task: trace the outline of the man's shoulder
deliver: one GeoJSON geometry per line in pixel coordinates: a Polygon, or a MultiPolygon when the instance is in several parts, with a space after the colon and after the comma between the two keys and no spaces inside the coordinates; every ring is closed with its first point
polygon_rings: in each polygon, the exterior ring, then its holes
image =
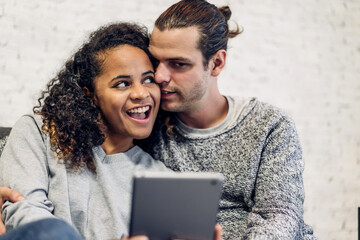
{"type": "Polygon", "coordinates": [[[236,96],[227,96],[227,98],[233,101],[234,107],[236,111],[236,108],[239,112],[237,118],[237,123],[244,121],[256,122],[257,124],[262,123],[276,122],[284,120],[292,122],[291,116],[283,109],[272,104],[258,99],[254,97],[248,98],[244,102],[244,98],[236,96]]]}
{"type": "Polygon", "coordinates": [[[266,116],[278,119],[284,119],[291,120],[291,117],[289,113],[285,110],[279,107],[266,102],[258,101],[258,113],[259,115],[262,114],[266,116]]]}

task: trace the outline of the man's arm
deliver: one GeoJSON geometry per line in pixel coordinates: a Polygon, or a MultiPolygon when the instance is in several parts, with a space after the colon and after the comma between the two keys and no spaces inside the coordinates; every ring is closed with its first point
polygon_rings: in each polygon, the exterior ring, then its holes
{"type": "Polygon", "coordinates": [[[1,210],[2,206],[5,201],[7,201],[16,202],[21,201],[26,199],[17,191],[6,187],[0,187],[0,235],[6,232],[6,229],[2,220],[1,210]]]}
{"type": "Polygon", "coordinates": [[[303,218],[303,210],[304,192],[302,174],[304,168],[304,164],[300,145],[295,127],[292,121],[286,117],[282,117],[270,132],[265,142],[261,158],[260,165],[256,181],[254,201],[255,203],[248,217],[248,224],[245,239],[295,239],[300,238],[302,234],[303,218]]]}

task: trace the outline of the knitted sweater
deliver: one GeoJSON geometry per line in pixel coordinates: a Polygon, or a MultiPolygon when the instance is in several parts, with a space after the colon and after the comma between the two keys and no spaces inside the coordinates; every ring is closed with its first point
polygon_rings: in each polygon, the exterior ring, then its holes
{"type": "Polygon", "coordinates": [[[93,148],[94,161],[96,166],[96,174],[85,169],[80,172],[66,171],[64,164],[60,164],[51,148],[48,135],[41,133],[42,122],[40,116],[26,115],[21,118],[13,128],[0,160],[0,186],[6,186],[17,190],[26,197],[26,200],[16,203],[6,202],[3,206],[3,217],[7,230],[14,228],[20,225],[40,219],[57,217],[63,219],[75,227],[85,239],[111,239],[120,238],[128,234],[132,187],[132,178],[134,171],[145,170],[168,171],[160,161],[153,160],[150,155],[146,153],[136,146],[125,152],[111,155],[107,155],[99,145],[93,148]]]}
{"type": "Polygon", "coordinates": [[[159,131],[155,131],[142,147],[156,159],[163,161],[165,165],[176,171],[189,171],[222,172],[225,177],[223,192],[218,215],[218,221],[223,227],[223,239],[316,239],[312,234],[312,229],[303,223],[303,210],[304,192],[302,175],[304,167],[299,139],[293,122],[287,115],[278,109],[253,98],[242,105],[242,99],[227,97],[232,106],[229,111],[227,119],[228,127],[201,130],[181,127],[181,122],[175,120],[174,135],[170,138],[166,133],[166,127],[159,127],[159,131]]]}

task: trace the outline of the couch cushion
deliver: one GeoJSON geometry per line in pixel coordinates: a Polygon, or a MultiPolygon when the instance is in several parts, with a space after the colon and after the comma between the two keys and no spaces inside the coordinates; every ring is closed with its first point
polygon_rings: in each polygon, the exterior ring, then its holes
{"type": "Polygon", "coordinates": [[[5,146],[8,136],[4,136],[6,137],[0,139],[0,157],[5,146]]]}
{"type": "Polygon", "coordinates": [[[5,127],[0,127],[0,157],[1,155],[7,140],[9,134],[11,130],[11,128],[5,127]]]}
{"type": "Polygon", "coordinates": [[[11,128],[9,127],[0,127],[0,139],[4,138],[4,137],[8,136],[11,130],[11,128]]]}

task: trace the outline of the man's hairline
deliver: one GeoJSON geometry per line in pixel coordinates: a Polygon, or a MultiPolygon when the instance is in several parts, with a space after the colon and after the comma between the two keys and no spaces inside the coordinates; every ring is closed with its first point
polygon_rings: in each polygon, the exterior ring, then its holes
{"type": "MultiPolygon", "coordinates": [[[[197,28],[196,29],[198,34],[198,38],[196,46],[196,50],[197,49],[201,52],[202,60],[201,58],[202,63],[204,63],[205,56],[204,55],[200,47],[200,41],[202,33],[200,28],[199,26],[194,24],[195,25],[190,26],[178,27],[168,27],[168,26],[163,28],[162,30],[155,25],[152,31],[152,32],[156,29],[161,32],[168,31],[176,29],[197,28]]],[[[207,70],[208,68],[209,62],[210,64],[211,57],[210,57],[206,64],[206,66],[203,64],[202,64],[204,68],[204,70],[207,70]]],[[[150,35],[149,48],[150,49],[152,33],[148,35],[150,35]]]]}

